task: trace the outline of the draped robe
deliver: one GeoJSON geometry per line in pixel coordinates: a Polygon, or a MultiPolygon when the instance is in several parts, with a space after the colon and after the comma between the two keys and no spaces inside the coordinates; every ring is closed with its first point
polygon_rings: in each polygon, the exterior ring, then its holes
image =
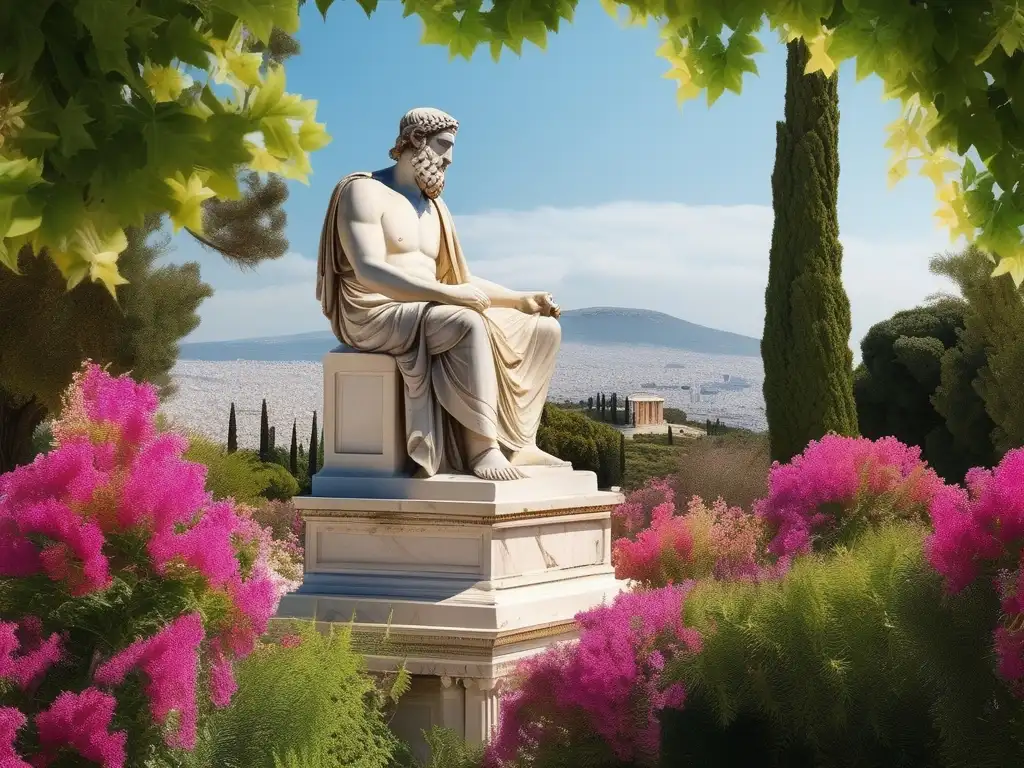
{"type": "MultiPolygon", "coordinates": [[[[467,472],[470,456],[466,456],[460,430],[465,427],[515,452],[534,443],[559,347],[560,332],[557,320],[504,308],[490,308],[481,314],[466,308],[421,301],[398,302],[361,284],[340,242],[337,221],[340,198],[346,186],[356,179],[373,177],[366,172],[345,176],[334,189],[323,225],[318,256],[317,296],[337,338],[357,351],[393,355],[404,383],[404,411],[408,454],[428,477],[442,471],[467,472]]],[[[433,201],[442,228],[436,274],[439,282],[449,284],[469,283],[470,274],[447,206],[439,198],[433,201]]]]}

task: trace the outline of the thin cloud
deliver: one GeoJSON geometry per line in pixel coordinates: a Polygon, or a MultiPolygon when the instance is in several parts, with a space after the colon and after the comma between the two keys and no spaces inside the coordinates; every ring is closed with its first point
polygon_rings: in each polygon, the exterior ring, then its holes
{"type": "MultiPolygon", "coordinates": [[[[604,305],[633,306],[663,311],[697,323],[753,336],[761,335],[773,216],[769,206],[697,206],[673,203],[618,202],[587,208],[541,208],[529,211],[497,211],[455,217],[458,232],[473,271],[512,288],[551,290],[564,308],[604,305]]],[[[209,340],[295,333],[328,328],[314,295],[316,260],[292,254],[260,267],[257,275],[226,274],[224,283],[210,276],[217,293],[202,306],[202,324],[190,340],[209,340]]],[[[922,232],[908,232],[906,240],[878,239],[859,233],[844,233],[844,282],[851,302],[854,328],[851,343],[855,350],[868,327],[898,310],[916,305],[937,291],[950,291],[951,284],[928,271],[929,257],[951,246],[942,231],[926,228],[922,232]]]]}

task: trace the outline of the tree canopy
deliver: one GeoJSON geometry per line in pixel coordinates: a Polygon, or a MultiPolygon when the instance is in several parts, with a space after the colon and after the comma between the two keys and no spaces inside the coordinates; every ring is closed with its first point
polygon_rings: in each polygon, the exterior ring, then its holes
{"type": "Polygon", "coordinates": [[[170,388],[170,371],[178,356],[178,342],[199,324],[198,307],[213,291],[201,281],[198,264],[160,265],[158,259],[168,251],[169,239],[160,229],[160,216],[146,217],[142,227],[127,229],[128,247],[121,257],[121,268],[130,282],[122,288],[119,304],[115,304],[98,284],[87,283],[69,293],[57,268],[50,261],[21,255],[22,276],[0,270],[0,305],[3,309],[3,320],[0,324],[0,474],[30,458],[32,431],[43,419],[60,411],[61,396],[84,359],[90,359],[118,374],[130,371],[136,379],[150,381],[167,393],[170,388]]]}
{"type": "MultiPolygon", "coordinates": [[[[285,68],[276,62],[262,70],[263,51],[274,49],[274,38],[297,30],[301,0],[0,0],[0,262],[13,269],[23,247],[49,254],[71,286],[89,277],[113,291],[123,280],[116,261],[126,246],[124,227],[141,224],[146,213],[169,213],[176,226],[202,231],[201,203],[213,197],[238,199],[238,174],[250,169],[304,180],[310,172],[309,154],[330,140],[315,118],[316,103],[285,92],[285,68]]],[[[879,75],[889,95],[903,102],[903,116],[890,127],[891,179],[897,181],[913,166],[936,183],[940,204],[937,216],[955,238],[963,235],[996,255],[996,274],[1009,273],[1018,285],[1024,280],[1024,187],[1024,10],[1013,0],[601,0],[608,11],[659,25],[665,40],[658,53],[669,62],[681,102],[705,92],[710,105],[727,90],[740,92],[744,76],[757,73],[755,57],[763,48],[757,36],[766,23],[786,41],[804,37],[812,53],[806,69],[831,74],[838,62],[855,58],[858,76],[879,75]]],[[[470,57],[479,46],[488,46],[495,60],[507,49],[519,54],[525,41],[544,47],[548,34],[573,17],[577,0],[402,0],[406,15],[418,15],[425,24],[424,43],[445,45],[453,56],[470,57]]],[[[325,17],[335,0],[315,0],[325,17]]],[[[369,15],[378,0],[357,0],[369,15]]]]}
{"type": "Polygon", "coordinates": [[[125,280],[118,269],[118,257],[128,246],[124,228],[142,225],[147,214],[169,213],[175,227],[203,232],[203,203],[214,197],[241,198],[237,177],[245,168],[305,180],[311,171],[308,154],[329,141],[323,126],[315,121],[316,103],[285,92],[285,72],[279,63],[264,67],[264,55],[252,43],[272,46],[274,31],[290,33],[298,29],[298,0],[39,0],[0,0],[0,257],[2,264],[17,271],[22,250],[49,254],[71,288],[87,278],[103,284],[112,294],[125,280]]]}

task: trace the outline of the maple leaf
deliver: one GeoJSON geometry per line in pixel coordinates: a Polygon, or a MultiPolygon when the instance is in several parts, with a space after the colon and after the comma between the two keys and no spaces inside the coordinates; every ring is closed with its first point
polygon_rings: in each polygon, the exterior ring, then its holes
{"type": "Polygon", "coordinates": [[[175,67],[163,66],[147,63],[143,71],[143,80],[151,90],[157,103],[176,101],[184,90],[192,85],[192,78],[182,73],[175,67]]]}
{"type": "Polygon", "coordinates": [[[76,230],[66,250],[52,249],[49,254],[66,279],[68,290],[73,289],[87,277],[102,284],[116,301],[116,286],[128,283],[118,271],[117,262],[120,255],[128,246],[126,235],[122,229],[114,227],[100,229],[94,220],[89,219],[76,230]]]}
{"type": "Polygon", "coordinates": [[[282,161],[269,153],[266,148],[250,140],[246,142],[246,147],[249,151],[251,155],[251,160],[249,164],[250,169],[258,173],[269,173],[280,174],[283,165],[282,161]]]}
{"type": "Polygon", "coordinates": [[[990,275],[994,278],[1005,274],[1009,274],[1015,285],[1019,288],[1024,281],[1024,252],[1019,250],[1012,256],[1005,256],[1001,258],[998,264],[990,275]]]}
{"type": "Polygon", "coordinates": [[[923,164],[919,171],[919,175],[929,178],[934,183],[936,187],[941,187],[944,183],[947,175],[956,171],[961,170],[959,164],[946,155],[945,149],[940,149],[930,154],[925,156],[923,164]]]}
{"type": "Polygon", "coordinates": [[[820,71],[826,78],[831,77],[836,70],[836,63],[827,55],[830,42],[830,35],[824,31],[812,39],[807,41],[807,45],[810,56],[805,68],[805,74],[809,74],[820,71]]]}
{"type": "Polygon", "coordinates": [[[175,233],[183,227],[198,233],[202,233],[202,202],[215,197],[215,192],[205,184],[205,179],[194,173],[187,179],[179,172],[172,178],[164,180],[171,190],[173,197],[177,204],[177,210],[171,212],[171,219],[175,233]]]}
{"type": "Polygon", "coordinates": [[[887,172],[887,179],[889,188],[896,186],[908,173],[908,158],[904,157],[898,157],[890,166],[887,172]]]}
{"type": "Polygon", "coordinates": [[[72,157],[80,151],[95,148],[95,144],[85,126],[93,122],[93,118],[89,115],[84,105],[79,104],[73,96],[55,118],[57,132],[60,137],[61,151],[67,157],[72,157]]]}

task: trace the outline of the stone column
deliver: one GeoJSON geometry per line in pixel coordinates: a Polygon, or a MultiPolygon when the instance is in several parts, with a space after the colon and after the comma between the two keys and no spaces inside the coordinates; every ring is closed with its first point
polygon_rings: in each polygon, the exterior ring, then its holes
{"type": "Polygon", "coordinates": [[[445,674],[440,679],[441,687],[440,691],[441,703],[441,727],[452,730],[461,738],[466,738],[466,696],[464,691],[459,688],[457,681],[445,674]]]}
{"type": "Polygon", "coordinates": [[[493,679],[471,678],[462,680],[465,690],[465,740],[471,744],[478,744],[487,743],[497,726],[499,709],[499,697],[496,689],[497,681],[493,679]]]}

